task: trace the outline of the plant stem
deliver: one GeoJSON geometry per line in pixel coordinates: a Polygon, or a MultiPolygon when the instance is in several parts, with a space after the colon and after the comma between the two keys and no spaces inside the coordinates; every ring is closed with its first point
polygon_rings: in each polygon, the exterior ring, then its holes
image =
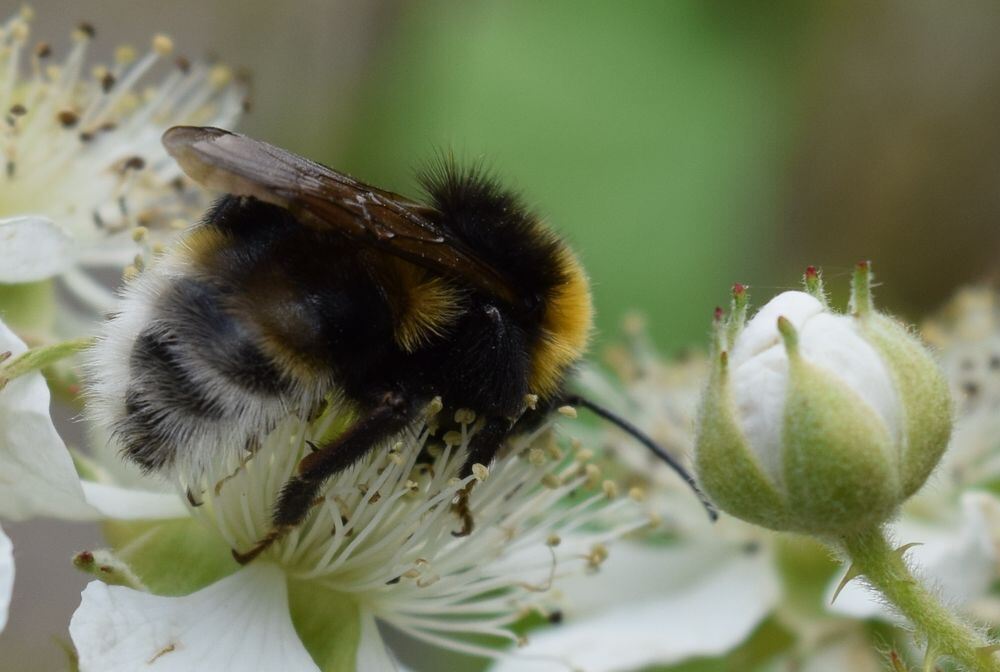
{"type": "Polygon", "coordinates": [[[929,656],[946,656],[961,664],[964,669],[973,672],[1000,672],[1000,663],[992,653],[983,648],[989,645],[981,636],[942,605],[940,601],[914,578],[898,551],[890,546],[881,527],[877,526],[841,540],[857,571],[913,624],[918,634],[927,640],[929,656]]]}

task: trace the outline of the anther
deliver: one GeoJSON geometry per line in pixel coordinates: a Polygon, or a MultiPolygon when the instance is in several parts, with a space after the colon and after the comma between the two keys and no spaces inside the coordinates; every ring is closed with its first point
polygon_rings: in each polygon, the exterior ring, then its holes
{"type": "Polygon", "coordinates": [[[154,36],[152,44],[154,52],[161,56],[167,56],[172,52],[174,47],[173,40],[169,37],[160,33],[159,35],[154,36]]]}
{"type": "Polygon", "coordinates": [[[459,424],[470,425],[475,422],[476,417],[476,413],[470,409],[465,408],[457,409],[454,415],[454,421],[459,424]]]}
{"type": "Polygon", "coordinates": [[[596,487],[601,478],[601,470],[597,465],[591,464],[586,464],[585,471],[588,487],[596,487]]]}
{"type": "Polygon", "coordinates": [[[600,568],[603,563],[607,560],[609,554],[608,549],[604,544],[595,544],[591,549],[586,558],[588,568],[592,570],[596,570],[600,568]]]}
{"type": "Polygon", "coordinates": [[[73,111],[69,110],[63,110],[57,114],[57,119],[62,126],[67,129],[75,127],[79,121],[79,115],[73,111]]]}
{"type": "Polygon", "coordinates": [[[443,403],[440,396],[435,396],[429,403],[426,409],[426,413],[427,417],[432,417],[438,414],[443,408],[443,403]]]}
{"type": "Polygon", "coordinates": [[[101,88],[103,93],[109,93],[113,87],[116,81],[115,77],[110,71],[106,71],[101,74],[100,81],[101,88]]]}
{"type": "Polygon", "coordinates": [[[120,45],[115,52],[115,61],[122,65],[127,65],[133,62],[137,58],[136,50],[131,45],[120,45]]]}

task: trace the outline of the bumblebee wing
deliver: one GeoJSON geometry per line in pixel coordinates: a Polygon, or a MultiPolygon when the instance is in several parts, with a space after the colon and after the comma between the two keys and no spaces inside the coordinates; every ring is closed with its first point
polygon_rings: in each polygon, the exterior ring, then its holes
{"type": "Polygon", "coordinates": [[[359,243],[380,249],[440,273],[461,277],[473,285],[508,302],[513,302],[515,295],[507,279],[450,233],[427,218],[428,207],[399,195],[370,186],[329,168],[264,142],[218,128],[177,126],[166,130],[162,139],[164,146],[191,178],[208,188],[231,194],[249,196],[287,208],[309,225],[336,230],[359,243]]]}

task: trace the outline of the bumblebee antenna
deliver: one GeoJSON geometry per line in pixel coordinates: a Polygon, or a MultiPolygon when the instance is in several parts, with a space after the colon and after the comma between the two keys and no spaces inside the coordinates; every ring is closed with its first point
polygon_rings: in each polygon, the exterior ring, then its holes
{"type": "Polygon", "coordinates": [[[629,421],[610,410],[582,396],[573,394],[564,397],[564,402],[572,406],[586,408],[600,417],[610,422],[635,438],[671,468],[683,479],[696,495],[704,507],[709,517],[713,521],[718,520],[718,511],[697,484],[693,476],[672,456],[659,444],[629,421]]]}

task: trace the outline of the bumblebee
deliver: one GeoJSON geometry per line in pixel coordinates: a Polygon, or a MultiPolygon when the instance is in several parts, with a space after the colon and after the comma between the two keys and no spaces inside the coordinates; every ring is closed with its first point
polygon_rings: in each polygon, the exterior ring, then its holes
{"type": "MultiPolygon", "coordinates": [[[[592,305],[586,273],[569,247],[524,206],[520,199],[480,169],[461,170],[449,162],[422,174],[425,203],[374,187],[261,141],[217,128],[173,127],[164,134],[162,142],[186,174],[205,187],[225,194],[169,254],[141,275],[127,291],[121,312],[111,320],[91,359],[91,406],[111,427],[124,455],[149,472],[181,468],[197,472],[219,458],[219,450],[243,450],[290,412],[311,413],[332,396],[356,412],[356,421],[332,441],[303,458],[273,507],[273,532],[237,560],[247,562],[305,517],[325,481],[418,421],[423,407],[439,396],[446,410],[472,409],[480,420],[468,450],[463,477],[477,464],[489,465],[509,434],[529,428],[558,404],[585,405],[626,428],[672,465],[694,487],[693,479],[653,442],[615,415],[565,391],[567,378],[585,351],[592,328],[592,305]]],[[[473,521],[465,512],[463,535],[471,531],[473,521]]]]}

